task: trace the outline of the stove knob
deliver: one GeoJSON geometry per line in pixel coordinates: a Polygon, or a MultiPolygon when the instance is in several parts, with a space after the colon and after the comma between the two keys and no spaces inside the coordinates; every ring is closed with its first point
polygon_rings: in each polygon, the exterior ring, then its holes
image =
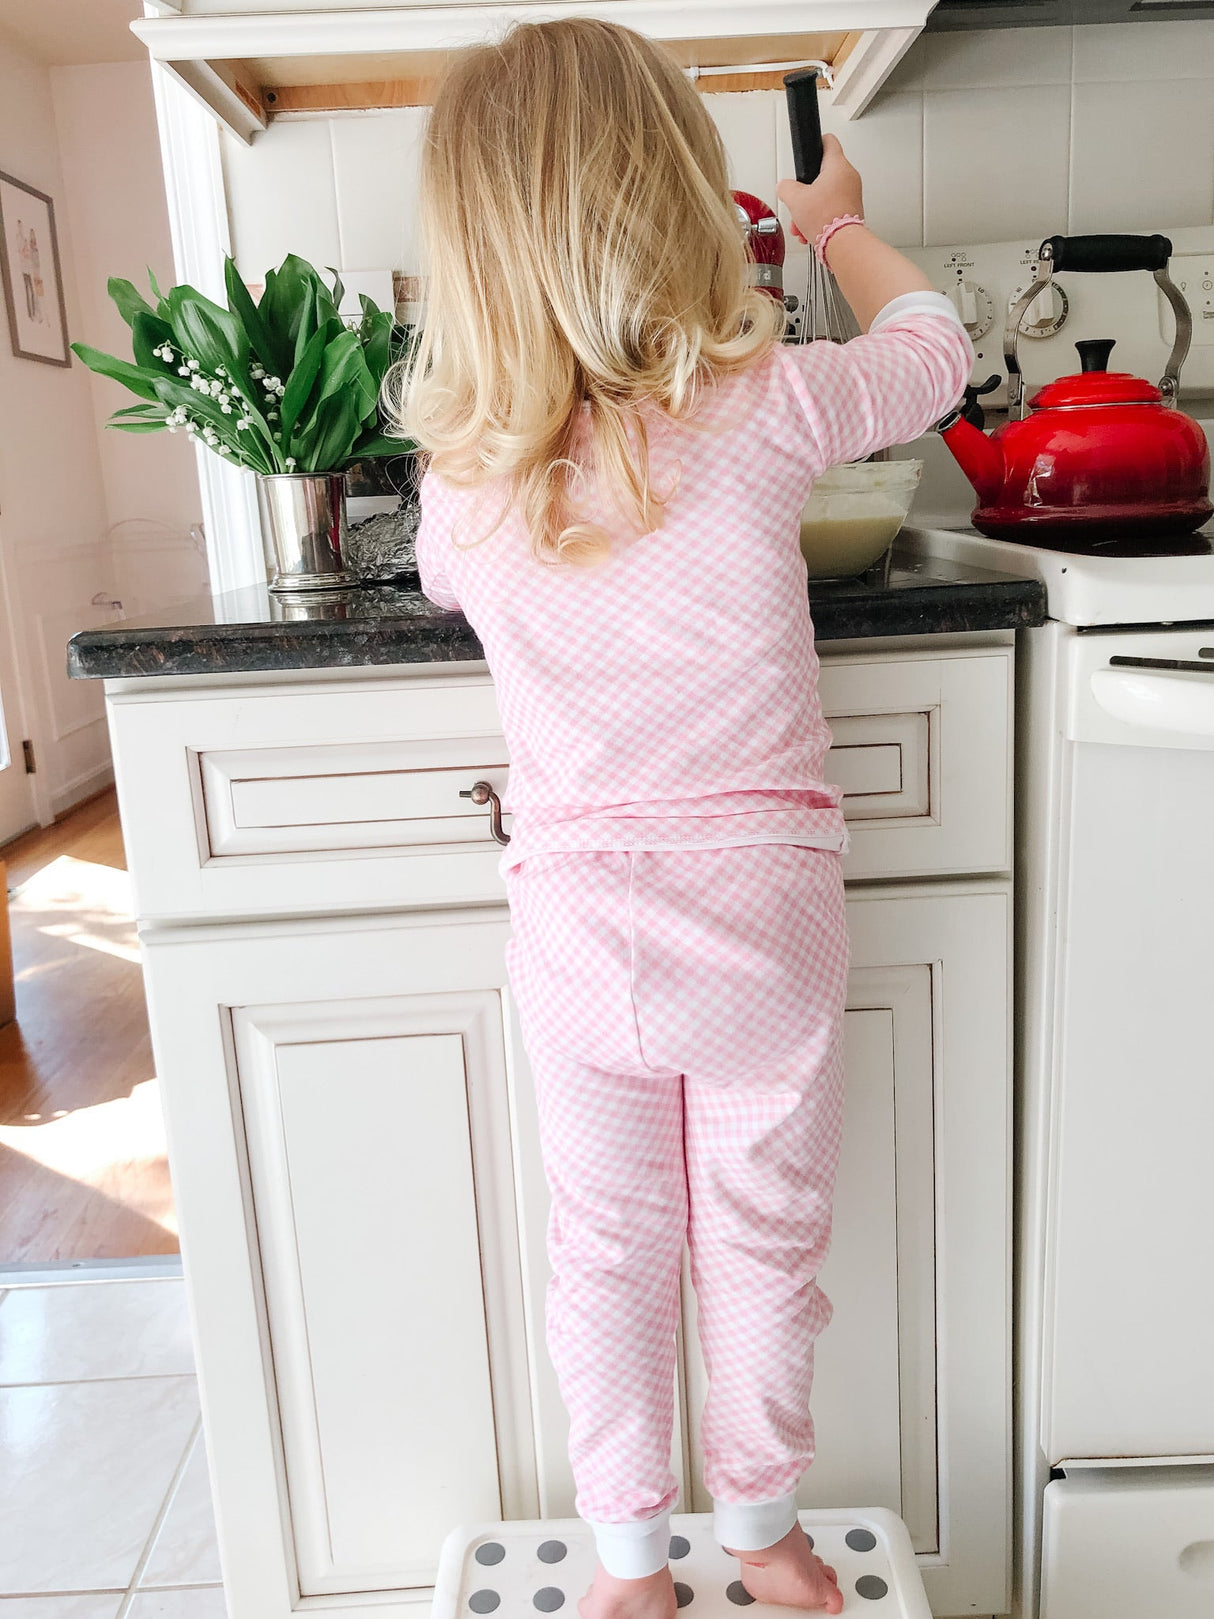
{"type": "MultiPolygon", "coordinates": [[[[1019,331],[1024,337],[1036,339],[1052,336],[1064,325],[1069,313],[1069,304],[1065,291],[1056,283],[1051,283],[1032,302],[1021,317],[1019,331]]],[[[1024,289],[1020,288],[1013,293],[1009,301],[1009,309],[1018,301],[1024,289]]]]}
{"type": "Polygon", "coordinates": [[[991,329],[994,317],[993,302],[986,289],[974,281],[959,278],[956,282],[946,289],[946,295],[951,299],[966,330],[971,339],[978,339],[991,329]]]}

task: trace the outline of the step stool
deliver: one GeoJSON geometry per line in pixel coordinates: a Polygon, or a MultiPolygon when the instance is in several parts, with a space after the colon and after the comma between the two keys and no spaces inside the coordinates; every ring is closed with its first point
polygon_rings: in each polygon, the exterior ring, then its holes
{"type": "MultiPolygon", "coordinates": [[[[594,1537],[585,1522],[578,1520],[513,1521],[459,1527],[451,1531],[443,1546],[432,1606],[432,1619],[465,1619],[497,1613],[500,1619],[526,1619],[535,1614],[563,1612],[576,1619],[577,1602],[591,1584],[595,1565],[594,1537]]],[[[931,1613],[905,1524],[893,1511],[878,1509],[816,1509],[799,1512],[799,1520],[816,1553],[835,1568],[844,1597],[843,1614],[880,1619],[931,1619],[931,1613]]],[[[712,1540],[712,1514],[685,1514],[672,1517],[670,1558],[679,1608],[692,1609],[687,1619],[726,1619],[740,1608],[753,1606],[760,1610],[750,1619],[787,1619],[793,1610],[755,1602],[738,1580],[738,1563],[712,1540]]]]}

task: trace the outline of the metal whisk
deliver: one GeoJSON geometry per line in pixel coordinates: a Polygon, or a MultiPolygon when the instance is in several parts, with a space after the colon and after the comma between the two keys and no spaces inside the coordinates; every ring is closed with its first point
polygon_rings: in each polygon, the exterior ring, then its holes
{"type": "MultiPolygon", "coordinates": [[[[818,68],[811,67],[784,75],[796,180],[809,185],[818,177],[823,157],[823,149],[818,101],[818,68]]],[[[818,261],[811,247],[808,256],[808,270],[805,305],[800,331],[801,343],[822,339],[843,343],[859,334],[859,328],[829,269],[818,261]]]]}
{"type": "Polygon", "coordinates": [[[808,257],[808,270],[804,312],[799,335],[802,343],[822,339],[843,344],[859,334],[859,327],[829,268],[821,263],[811,248],[808,257]]]}
{"type": "MultiPolygon", "coordinates": [[[[809,250],[805,307],[800,330],[800,341],[804,343],[820,339],[843,343],[860,334],[859,327],[829,268],[819,261],[811,246],[809,250]]],[[[795,175],[801,183],[810,184],[818,177],[823,153],[818,103],[817,70],[811,68],[785,75],[784,82],[786,89],[795,175]]],[[[869,460],[887,460],[890,452],[879,449],[869,460]]]]}

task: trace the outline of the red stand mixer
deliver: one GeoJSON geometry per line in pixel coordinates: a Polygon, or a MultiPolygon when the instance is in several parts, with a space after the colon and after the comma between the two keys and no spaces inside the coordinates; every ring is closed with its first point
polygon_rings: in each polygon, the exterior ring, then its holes
{"type": "Polygon", "coordinates": [[[783,285],[783,269],[786,247],[784,231],[773,209],[756,196],[742,191],[733,191],[731,195],[745,236],[750,264],[750,282],[782,301],[784,296],[783,285]]]}

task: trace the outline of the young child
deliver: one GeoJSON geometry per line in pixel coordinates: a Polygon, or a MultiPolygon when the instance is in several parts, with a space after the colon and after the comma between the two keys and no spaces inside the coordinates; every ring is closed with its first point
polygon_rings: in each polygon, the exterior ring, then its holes
{"type": "Polygon", "coordinates": [[[796,1525],[795,1487],[814,1456],[809,1403],[814,1340],[831,1311],[815,1279],[827,1252],[841,1110],[841,1031],[848,955],[839,857],[846,844],[839,792],[821,779],[830,736],[822,714],[798,515],[822,469],[916,437],[958,401],[973,352],[951,306],[913,265],[863,227],[861,182],[832,138],[816,183],[779,185],[800,238],[820,245],[865,334],[846,344],[780,345],[780,305],[751,287],[720,140],[691,83],[660,47],[607,21],[528,23],[458,57],[435,103],[425,142],[421,208],[430,261],[428,317],[403,400],[403,424],[429,454],[417,551],[423,591],[437,605],[462,611],[484,644],[509,748],[512,839],[501,861],[513,921],[507,968],[538,1096],[543,1156],[552,1195],[547,1340],[568,1412],[577,1510],[593,1526],[600,1562],[582,1619],[671,1619],[677,1606],[668,1562],[675,1335],[681,1248],[688,1241],[709,1385],[701,1432],[715,1531],[755,1599],[839,1613],[843,1595],[796,1525]]]}

